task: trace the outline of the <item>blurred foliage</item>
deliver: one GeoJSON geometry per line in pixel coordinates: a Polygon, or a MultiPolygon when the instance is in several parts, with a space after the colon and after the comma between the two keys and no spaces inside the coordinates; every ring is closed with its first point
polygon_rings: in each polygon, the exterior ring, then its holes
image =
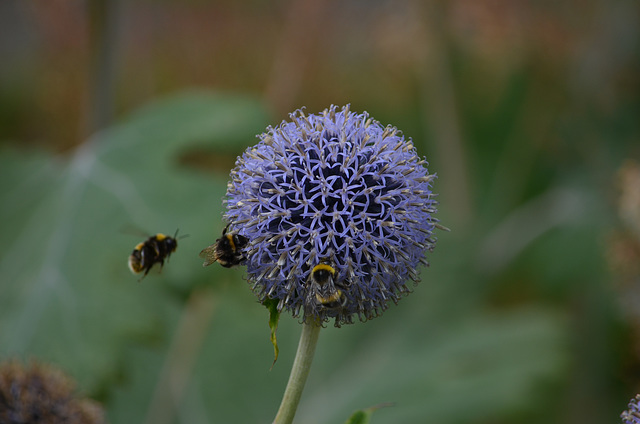
{"type": "Polygon", "coordinates": [[[197,256],[198,249],[220,234],[222,227],[221,213],[228,163],[220,172],[222,177],[187,169],[178,159],[198,153],[201,158],[216,151],[217,161],[227,151],[231,164],[242,148],[234,140],[249,140],[267,124],[263,109],[255,100],[235,96],[194,94],[181,96],[146,108],[123,124],[98,134],[69,158],[25,153],[7,145],[0,156],[2,179],[2,226],[4,242],[1,247],[0,350],[3,356],[22,355],[51,360],[73,370],[82,386],[92,392],[103,390],[127,367],[122,358],[124,345],[136,339],[160,344],[172,324],[164,310],[179,307],[204,277],[197,256]],[[179,241],[179,253],[163,268],[163,276],[173,283],[163,286],[153,282],[151,275],[138,284],[123,265],[135,245],[157,231],[173,234],[177,226],[190,237],[179,241]]]}
{"type": "Polygon", "coordinates": [[[278,325],[279,360],[270,372],[274,349],[269,340],[269,312],[257,304],[238,271],[202,266],[197,253],[219,236],[226,180],[236,157],[269,124],[274,125],[302,104],[314,113],[332,104],[346,104],[404,130],[438,174],[439,218],[453,232],[443,233],[416,292],[369,323],[324,330],[296,420],[308,424],[339,422],[370,405],[394,402],[369,417],[372,423],[611,423],[640,388],[640,199],[637,194],[640,151],[640,7],[634,0],[538,2],[506,1],[327,1],[114,2],[118,36],[102,47],[93,38],[96,30],[84,3],[55,0],[40,2],[9,0],[0,4],[0,197],[0,358],[33,357],[55,363],[71,373],[83,390],[104,403],[110,422],[170,423],[269,422],[277,410],[297,344],[299,323],[283,315],[278,325]],[[187,234],[161,273],[153,272],[141,282],[126,269],[126,258],[136,244],[154,232],[174,233],[187,234]],[[92,127],[98,81],[91,65],[98,51],[112,70],[115,124],[99,131],[92,127]]]}

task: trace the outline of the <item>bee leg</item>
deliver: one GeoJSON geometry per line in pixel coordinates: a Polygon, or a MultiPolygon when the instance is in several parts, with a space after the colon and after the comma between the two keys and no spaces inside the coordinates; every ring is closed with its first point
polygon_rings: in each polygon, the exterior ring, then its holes
{"type": "Polygon", "coordinates": [[[148,268],[147,268],[144,273],[138,280],[138,282],[140,282],[144,279],[147,274],[149,270],[148,268]]]}

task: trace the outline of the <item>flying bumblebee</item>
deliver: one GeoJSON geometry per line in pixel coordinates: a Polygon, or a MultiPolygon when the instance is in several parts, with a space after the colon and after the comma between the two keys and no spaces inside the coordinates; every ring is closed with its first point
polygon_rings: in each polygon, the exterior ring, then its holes
{"type": "Polygon", "coordinates": [[[315,266],[312,270],[308,280],[307,307],[315,309],[322,308],[329,310],[333,310],[345,306],[347,299],[342,289],[337,288],[334,280],[336,272],[335,268],[329,264],[324,262],[315,266]]]}
{"type": "Polygon", "coordinates": [[[144,273],[140,280],[144,278],[155,264],[159,263],[161,268],[169,257],[177,248],[177,236],[178,230],[173,237],[159,233],[150,237],[145,241],[136,245],[128,260],[128,265],[133,274],[138,274],[144,271],[144,273]]]}
{"type": "Polygon", "coordinates": [[[248,243],[249,239],[236,233],[235,231],[229,232],[229,224],[224,229],[221,237],[217,239],[215,243],[202,250],[199,256],[205,260],[202,266],[207,266],[217,262],[224,267],[228,268],[240,264],[245,258],[242,250],[248,243]]]}

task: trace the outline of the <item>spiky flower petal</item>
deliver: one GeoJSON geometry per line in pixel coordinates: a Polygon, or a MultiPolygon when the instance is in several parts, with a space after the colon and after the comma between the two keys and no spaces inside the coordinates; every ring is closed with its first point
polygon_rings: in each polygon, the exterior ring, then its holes
{"type": "Polygon", "coordinates": [[[624,424],[640,424],[640,395],[637,395],[629,402],[628,407],[629,409],[625,411],[621,414],[621,418],[624,424]]]}
{"type": "Polygon", "coordinates": [[[405,280],[418,281],[416,266],[426,262],[425,253],[433,249],[436,241],[433,233],[438,221],[434,217],[437,205],[430,187],[435,176],[428,173],[426,161],[418,156],[412,143],[393,127],[384,127],[365,113],[359,114],[333,106],[319,114],[305,115],[301,109],[290,115],[291,121],[284,121],[276,128],[270,127],[259,137],[261,141],[238,158],[228,186],[226,219],[232,229],[249,240],[244,250],[249,281],[260,300],[278,299],[278,310],[287,310],[306,321],[335,319],[336,325],[353,322],[353,314],[365,321],[377,316],[402,295],[410,291],[405,280]]]}

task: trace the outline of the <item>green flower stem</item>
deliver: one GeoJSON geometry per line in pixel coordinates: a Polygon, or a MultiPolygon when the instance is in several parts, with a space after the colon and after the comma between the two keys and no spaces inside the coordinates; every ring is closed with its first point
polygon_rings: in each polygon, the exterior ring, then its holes
{"type": "Polygon", "coordinates": [[[278,412],[272,424],[291,424],[295,415],[304,386],[309,373],[321,327],[320,323],[313,322],[303,324],[301,336],[288,383],[278,412]]]}

